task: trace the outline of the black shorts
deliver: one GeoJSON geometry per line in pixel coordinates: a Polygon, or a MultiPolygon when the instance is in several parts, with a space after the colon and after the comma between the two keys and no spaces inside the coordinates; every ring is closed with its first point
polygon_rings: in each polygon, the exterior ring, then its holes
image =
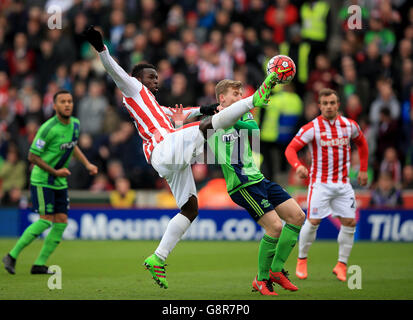
{"type": "Polygon", "coordinates": [[[265,179],[260,182],[240,189],[231,195],[232,200],[240,206],[246,209],[253,219],[257,221],[267,212],[271,211],[280,204],[291,198],[291,196],[279,185],[266,179],[265,179]]]}
{"type": "Polygon", "coordinates": [[[68,189],[62,189],[58,190],[40,186],[31,185],[30,187],[33,212],[37,213],[41,215],[48,214],[63,213],[68,214],[69,204],[68,189]]]}

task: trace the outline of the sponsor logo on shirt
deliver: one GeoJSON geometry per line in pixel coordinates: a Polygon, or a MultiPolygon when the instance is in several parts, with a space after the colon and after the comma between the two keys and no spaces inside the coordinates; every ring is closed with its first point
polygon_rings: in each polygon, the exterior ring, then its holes
{"type": "Polygon", "coordinates": [[[349,139],[347,138],[337,138],[333,139],[322,139],[321,138],[320,143],[322,147],[327,146],[327,147],[336,146],[345,146],[349,144],[349,139]]]}
{"type": "Polygon", "coordinates": [[[226,143],[233,141],[239,138],[239,136],[237,132],[235,130],[234,132],[227,134],[223,135],[222,137],[222,141],[226,143]]]}
{"type": "Polygon", "coordinates": [[[73,149],[77,144],[77,140],[75,141],[73,141],[66,143],[60,145],[60,150],[62,150],[73,149]]]}

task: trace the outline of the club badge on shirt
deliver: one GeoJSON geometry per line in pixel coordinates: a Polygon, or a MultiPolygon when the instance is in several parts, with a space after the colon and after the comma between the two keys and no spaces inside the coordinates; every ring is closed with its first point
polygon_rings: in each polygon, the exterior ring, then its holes
{"type": "Polygon", "coordinates": [[[43,149],[45,145],[45,141],[40,139],[38,139],[35,144],[37,148],[42,149],[43,149]]]}

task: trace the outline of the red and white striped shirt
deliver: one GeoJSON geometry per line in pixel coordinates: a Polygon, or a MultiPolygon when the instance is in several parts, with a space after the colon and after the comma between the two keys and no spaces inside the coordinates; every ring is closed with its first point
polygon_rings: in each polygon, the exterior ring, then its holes
{"type": "Polygon", "coordinates": [[[312,159],[312,163],[310,171],[310,185],[316,182],[327,183],[349,183],[348,175],[350,168],[350,141],[354,140],[359,148],[361,171],[367,171],[368,153],[367,144],[363,134],[358,124],[352,120],[342,116],[337,116],[336,120],[330,121],[322,116],[320,116],[302,127],[287,148],[286,153],[287,158],[290,163],[295,169],[301,165],[296,155],[296,151],[309,144],[312,159]],[[291,154],[291,150],[295,151],[291,154]]]}
{"type": "MultiPolygon", "coordinates": [[[[164,139],[166,135],[175,131],[175,129],[169,117],[172,115],[169,108],[163,107],[159,105],[154,96],[141,82],[127,74],[115,61],[110,55],[107,48],[99,53],[103,65],[123,94],[123,103],[134,121],[139,134],[143,141],[143,150],[147,161],[149,162],[151,154],[155,146],[164,139]]],[[[191,112],[191,116],[200,115],[199,108],[189,108],[183,112],[191,112]]]]}

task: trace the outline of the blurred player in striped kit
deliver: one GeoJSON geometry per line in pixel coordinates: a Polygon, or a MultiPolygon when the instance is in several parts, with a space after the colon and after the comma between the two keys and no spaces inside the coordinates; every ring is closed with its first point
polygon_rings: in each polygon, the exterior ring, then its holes
{"type": "Polygon", "coordinates": [[[356,226],[356,201],[354,192],[350,183],[348,175],[350,168],[350,145],[351,139],[357,145],[360,161],[360,170],[358,176],[358,183],[362,186],[367,185],[368,146],[365,138],[358,124],[352,120],[340,115],[338,111],[340,106],[338,94],[333,90],[325,88],[319,91],[319,107],[322,114],[302,127],[287,147],[285,153],[288,161],[300,178],[304,179],[308,178],[308,170],[298,159],[297,152],[308,144],[312,157],[312,163],[310,171],[310,179],[307,200],[307,218],[301,230],[299,240],[299,251],[296,269],[296,275],[301,279],[307,278],[307,259],[309,248],[316,238],[316,233],[321,220],[330,215],[337,216],[341,223],[341,227],[338,236],[339,252],[338,261],[332,272],[342,281],[346,281],[347,264],[353,245],[356,226]]]}

